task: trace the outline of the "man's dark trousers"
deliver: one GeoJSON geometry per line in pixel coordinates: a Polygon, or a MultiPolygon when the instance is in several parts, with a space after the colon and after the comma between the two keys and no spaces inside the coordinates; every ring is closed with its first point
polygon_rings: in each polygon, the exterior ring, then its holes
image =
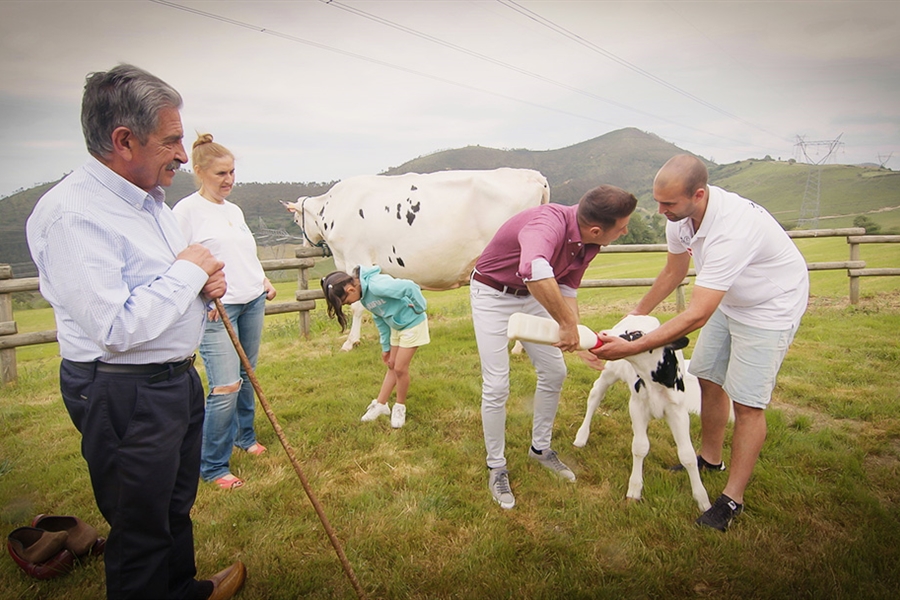
{"type": "Polygon", "coordinates": [[[191,598],[197,595],[193,534],[190,512],[197,494],[205,397],[200,379],[194,367],[166,381],[149,384],[147,375],[122,375],[81,369],[64,360],[60,368],[60,382],[63,399],[73,422],[82,435],[82,453],[88,465],[97,506],[111,527],[105,550],[105,563],[108,600],[138,598],[191,598]]]}

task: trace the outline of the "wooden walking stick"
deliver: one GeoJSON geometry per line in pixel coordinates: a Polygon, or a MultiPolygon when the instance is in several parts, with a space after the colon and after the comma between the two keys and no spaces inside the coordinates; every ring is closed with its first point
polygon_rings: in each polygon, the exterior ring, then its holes
{"type": "Polygon", "coordinates": [[[288,456],[290,461],[328,536],[330,541],[338,556],[345,572],[360,599],[364,600],[366,596],[360,585],[346,556],[319,502],[313,492],[304,473],[297,460],[295,454],[265,396],[255,374],[251,364],[239,341],[220,299],[215,299],[214,303],[221,319],[240,358],[242,364],[251,382],[262,407],[274,429],[276,434],[288,456]]]}

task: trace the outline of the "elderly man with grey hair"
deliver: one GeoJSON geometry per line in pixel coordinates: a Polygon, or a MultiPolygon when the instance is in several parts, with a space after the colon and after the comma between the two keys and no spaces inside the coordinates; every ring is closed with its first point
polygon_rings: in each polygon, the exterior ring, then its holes
{"type": "Polygon", "coordinates": [[[226,292],[223,264],[201,245],[186,245],[174,216],[164,202],[164,191],[187,158],[182,144],[181,95],[162,80],[129,64],[87,75],[82,104],[82,124],[90,160],[41,197],[27,223],[28,245],[39,271],[41,292],[54,308],[61,356],[60,388],[68,413],[82,437],[82,453],[88,465],[96,503],[110,526],[105,559],[107,598],[190,598],[219,600],[232,597],[243,584],[246,570],[239,561],[206,580],[196,580],[191,512],[198,488],[204,393],[192,360],[203,331],[208,303],[226,292]]]}

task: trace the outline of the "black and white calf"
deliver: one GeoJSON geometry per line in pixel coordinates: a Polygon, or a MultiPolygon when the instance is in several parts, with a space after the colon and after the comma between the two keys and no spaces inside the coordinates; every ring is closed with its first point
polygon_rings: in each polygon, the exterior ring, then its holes
{"type": "MultiPolygon", "coordinates": [[[[602,373],[593,386],[588,398],[585,418],[577,433],[574,445],[581,448],[586,444],[590,431],[590,422],[610,386],[619,381],[625,382],[631,389],[629,408],[633,432],[632,450],[633,465],[626,498],[640,500],[643,483],[642,471],[644,459],[649,451],[648,425],[651,419],[665,418],[674,436],[679,460],[689,475],[693,496],[702,512],[710,507],[708,495],[700,479],[696,456],[690,437],[690,413],[700,413],[700,391],[698,379],[686,372],[688,361],[684,360],[682,350],[688,343],[688,338],[682,338],[664,347],[607,363],[602,373]]],[[[605,333],[633,340],[660,326],[656,317],[629,315],[605,333]]]]}

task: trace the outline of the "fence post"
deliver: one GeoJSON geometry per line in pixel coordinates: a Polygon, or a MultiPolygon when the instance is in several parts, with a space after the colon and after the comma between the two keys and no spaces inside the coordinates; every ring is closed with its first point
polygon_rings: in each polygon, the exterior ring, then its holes
{"type": "MultiPolygon", "coordinates": [[[[308,310],[303,310],[298,312],[301,333],[305,339],[309,339],[310,335],[310,316],[308,310]]],[[[308,278],[307,267],[300,267],[298,270],[298,290],[308,290],[308,278]]],[[[299,255],[297,258],[301,258],[299,255]]]]}
{"type": "MultiPolygon", "coordinates": [[[[16,348],[0,349],[0,385],[4,385],[17,379],[16,348]]],[[[0,293],[0,324],[5,329],[11,329],[14,333],[16,329],[13,315],[12,304],[12,293],[0,293]]],[[[0,265],[0,280],[12,279],[12,269],[10,265],[0,265]]]]}
{"type": "MultiPolygon", "coordinates": [[[[857,305],[859,298],[859,276],[854,276],[852,270],[848,270],[849,282],[849,296],[851,305],[857,305]]],[[[848,236],[848,241],[850,248],[850,261],[856,261],[860,260],[860,244],[851,241],[848,236]]]]}

